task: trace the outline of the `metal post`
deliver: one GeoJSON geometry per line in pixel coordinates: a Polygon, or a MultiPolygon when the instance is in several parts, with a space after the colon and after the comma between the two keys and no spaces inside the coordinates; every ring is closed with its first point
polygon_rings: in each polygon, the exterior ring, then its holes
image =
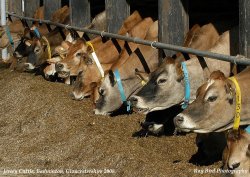
{"type": "MultiPolygon", "coordinates": [[[[1,7],[0,5],[1,9],[1,25],[4,26],[6,25],[6,3],[5,5],[6,1],[5,0],[1,0],[1,7]]],[[[8,58],[7,48],[6,48],[2,50],[2,58],[3,60],[7,60],[8,58]]]]}

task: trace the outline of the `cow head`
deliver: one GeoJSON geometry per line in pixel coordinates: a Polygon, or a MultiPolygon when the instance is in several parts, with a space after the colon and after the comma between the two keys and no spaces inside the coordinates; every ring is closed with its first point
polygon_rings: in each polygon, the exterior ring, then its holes
{"type": "Polygon", "coordinates": [[[227,129],[231,127],[233,122],[233,119],[235,111],[235,97],[234,99],[235,92],[233,88],[235,86],[228,80],[227,80],[223,73],[219,71],[215,71],[210,75],[210,79],[197,90],[196,96],[196,100],[189,105],[188,108],[174,118],[174,122],[177,129],[184,131],[193,131],[199,133],[206,133],[214,131],[222,131],[227,129]]]}
{"type": "MultiPolygon", "coordinates": [[[[120,108],[123,103],[121,99],[120,93],[119,91],[117,82],[113,72],[109,70],[109,72],[105,77],[100,86],[98,90],[99,95],[95,105],[96,109],[94,110],[95,114],[105,115],[109,115],[113,112],[120,108]]],[[[129,75],[125,78],[121,72],[120,71],[121,79],[126,98],[129,98],[132,94],[140,88],[142,87],[141,82],[141,80],[137,77],[129,75]]]]}
{"type": "Polygon", "coordinates": [[[55,67],[59,77],[66,78],[69,76],[77,76],[80,71],[82,71],[86,70],[87,65],[89,65],[93,64],[93,62],[89,55],[92,51],[92,49],[86,45],[84,41],[82,39],[78,39],[75,44],[72,44],[68,42],[64,42],[66,43],[64,44],[68,46],[68,52],[65,58],[61,61],[56,63],[55,67]]]}
{"type": "Polygon", "coordinates": [[[223,155],[223,161],[224,169],[237,170],[241,169],[246,170],[248,170],[242,175],[245,176],[247,172],[249,175],[250,161],[250,135],[245,131],[240,129],[238,130],[230,130],[227,134],[227,145],[224,150],[223,155]]]}
{"type": "Polygon", "coordinates": [[[161,110],[165,109],[182,101],[184,97],[184,85],[182,72],[180,62],[176,61],[171,58],[167,58],[158,69],[150,74],[149,80],[145,86],[136,94],[131,97],[131,101],[133,102],[133,106],[135,106],[139,112],[144,113],[153,112],[151,111],[161,110]]]}

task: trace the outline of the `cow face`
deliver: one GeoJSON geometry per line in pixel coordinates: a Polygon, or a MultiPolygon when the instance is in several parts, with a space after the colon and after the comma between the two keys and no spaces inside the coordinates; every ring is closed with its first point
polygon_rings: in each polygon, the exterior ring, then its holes
{"type": "Polygon", "coordinates": [[[227,129],[232,126],[235,109],[234,90],[231,85],[222,72],[216,71],[211,74],[210,79],[197,90],[196,100],[188,106],[188,108],[174,118],[174,122],[177,129],[184,131],[193,131],[199,133],[206,133],[214,131],[219,132],[227,129]]]}
{"type": "Polygon", "coordinates": [[[227,145],[224,150],[223,155],[223,161],[224,169],[237,170],[241,170],[239,169],[247,170],[245,171],[247,172],[242,175],[245,176],[250,173],[249,169],[250,165],[250,135],[243,130],[239,129],[240,130],[230,130],[227,134],[227,145]]]}
{"type": "Polygon", "coordinates": [[[46,60],[47,56],[47,49],[46,51],[47,45],[38,39],[33,39],[33,43],[28,47],[27,54],[27,60],[25,64],[25,68],[27,71],[31,71],[33,70],[37,67],[41,65],[46,60]]]}
{"type": "Polygon", "coordinates": [[[66,78],[69,76],[77,76],[80,71],[85,71],[87,66],[88,65],[93,64],[93,62],[92,60],[89,56],[90,53],[90,49],[88,48],[83,40],[77,40],[75,44],[72,44],[68,42],[64,45],[68,44],[68,52],[65,58],[61,61],[56,63],[55,67],[59,77],[66,78]]]}
{"type": "MultiPolygon", "coordinates": [[[[104,115],[108,115],[120,108],[123,103],[121,99],[120,93],[118,87],[115,77],[112,71],[109,71],[109,72],[105,77],[98,90],[99,95],[95,105],[96,109],[94,110],[95,114],[104,115]]],[[[142,87],[141,83],[139,78],[130,76],[132,77],[122,78],[122,76],[120,72],[121,78],[121,80],[125,94],[126,98],[128,98],[136,91],[142,87]]]]}
{"type": "Polygon", "coordinates": [[[150,74],[149,80],[147,83],[138,93],[131,97],[132,102],[134,107],[136,107],[139,112],[147,114],[149,112],[165,109],[182,101],[184,96],[184,84],[182,81],[183,76],[181,71],[180,64],[176,62],[172,59],[168,58],[157,70],[150,74]]]}

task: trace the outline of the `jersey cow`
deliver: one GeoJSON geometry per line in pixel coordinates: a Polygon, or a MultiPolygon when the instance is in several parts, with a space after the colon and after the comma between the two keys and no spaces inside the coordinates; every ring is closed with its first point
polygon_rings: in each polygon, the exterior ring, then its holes
{"type": "MultiPolygon", "coordinates": [[[[151,74],[148,82],[138,93],[131,97],[132,104],[137,108],[137,111],[146,114],[153,111],[166,109],[174,105],[182,103],[184,101],[185,89],[184,75],[182,70],[181,63],[183,60],[186,64],[188,72],[190,88],[190,101],[193,101],[195,98],[195,93],[197,89],[209,76],[208,70],[212,72],[213,71],[220,69],[228,76],[230,72],[230,64],[223,61],[219,61],[207,58],[204,58],[205,62],[208,67],[203,69],[202,65],[199,61],[203,59],[203,58],[194,57],[186,61],[184,61],[184,57],[180,57],[176,59],[167,58],[163,63],[156,71],[151,74]]],[[[197,35],[200,33],[200,37],[198,37],[196,41],[191,42],[189,46],[190,48],[194,48],[202,50],[208,50],[212,52],[224,54],[230,54],[229,41],[229,32],[226,32],[220,36],[218,40],[218,34],[212,24],[208,24],[201,28],[197,35]],[[207,44],[199,45],[198,44],[202,42],[207,44]]]]}
{"type": "MultiPolygon", "coordinates": [[[[137,91],[142,87],[142,83],[140,78],[135,75],[135,70],[143,71],[148,72],[155,70],[158,65],[158,50],[149,46],[139,45],[138,47],[121,66],[116,69],[119,71],[120,78],[122,83],[126,98],[129,98],[133,93],[137,91]]],[[[118,87],[117,79],[111,70],[105,77],[99,88],[99,98],[95,104],[96,108],[95,110],[95,114],[107,115],[110,114],[119,108],[120,108],[123,103],[121,99],[120,94],[118,87]]],[[[147,34],[146,39],[153,41],[158,41],[158,21],[155,21],[149,29],[147,34]]]]}
{"type": "Polygon", "coordinates": [[[238,130],[230,130],[227,134],[227,145],[223,153],[223,169],[225,170],[229,170],[227,171],[233,175],[230,176],[235,177],[250,177],[250,132],[245,131],[245,130],[240,129],[238,130]]]}
{"type": "MultiPolygon", "coordinates": [[[[101,76],[99,71],[96,65],[94,64],[90,64],[92,65],[88,65],[86,71],[84,72],[79,73],[77,81],[74,86],[72,94],[73,95],[73,99],[80,100],[87,96],[91,95],[93,91],[93,87],[97,85],[101,80],[101,76]]],[[[105,64],[101,63],[104,72],[107,72],[111,67],[115,67],[116,68],[124,63],[131,53],[135,50],[138,45],[133,43],[127,43],[127,47],[124,47],[120,54],[117,62],[113,62],[116,64],[105,64]]],[[[131,29],[131,30],[128,31],[128,34],[132,37],[137,37],[143,39],[144,39],[150,26],[153,24],[153,20],[150,18],[145,18],[131,29]]]]}
{"type": "MultiPolygon", "coordinates": [[[[220,71],[214,71],[211,75],[209,80],[204,84],[200,86],[196,93],[196,97],[195,101],[188,106],[188,108],[174,118],[174,122],[177,128],[181,131],[191,131],[199,133],[220,132],[228,129],[232,127],[234,123],[235,107],[236,104],[235,87],[234,83],[230,80],[226,78],[224,74],[220,71]]],[[[250,109],[249,111],[250,101],[249,93],[248,91],[250,83],[250,68],[248,68],[243,71],[235,76],[236,80],[237,80],[240,87],[242,97],[241,112],[241,118],[240,125],[246,125],[250,124],[250,109]]]]}
{"type": "MultiPolygon", "coordinates": [[[[61,61],[57,63],[56,64],[56,70],[59,75],[59,77],[66,78],[70,76],[77,76],[81,71],[84,73],[87,67],[87,65],[92,63],[93,62],[90,56],[90,54],[94,51],[92,51],[91,47],[87,46],[84,40],[79,40],[74,44],[69,46],[69,50],[67,56],[61,61]]],[[[119,57],[119,50],[123,50],[122,49],[124,45],[124,41],[120,40],[117,40],[117,44],[120,46],[115,46],[111,40],[108,41],[100,45],[101,40],[98,40],[102,38],[100,37],[96,38],[98,39],[93,39],[91,42],[94,48],[100,62],[100,63],[107,64],[111,64],[115,62],[119,57]]],[[[142,20],[141,17],[137,11],[136,10],[133,14],[126,19],[118,33],[123,35],[125,34],[138,23],[142,20]]]]}

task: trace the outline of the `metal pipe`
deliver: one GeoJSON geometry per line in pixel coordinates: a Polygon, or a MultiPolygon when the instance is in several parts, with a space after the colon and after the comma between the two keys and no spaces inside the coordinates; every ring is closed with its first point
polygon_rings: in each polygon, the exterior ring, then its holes
{"type": "Polygon", "coordinates": [[[102,36],[103,37],[114,38],[127,41],[129,42],[133,42],[138,44],[147,45],[153,47],[170,50],[174,50],[174,51],[193,54],[198,56],[209,57],[209,58],[221,60],[237,64],[246,65],[250,65],[250,59],[246,57],[242,56],[240,58],[235,56],[225,55],[206,51],[202,51],[190,48],[178,46],[170,44],[160,43],[162,42],[150,41],[141,39],[136,37],[134,38],[116,34],[106,32],[102,31],[92,30],[84,28],[74,27],[75,26],[66,25],[49,21],[50,20],[44,20],[36,19],[28,17],[19,16],[15,14],[7,12],[10,15],[18,18],[23,19],[30,21],[32,21],[49,24],[63,28],[77,30],[75,31],[80,31],[93,34],[102,36]]]}
{"type": "MultiPolygon", "coordinates": [[[[1,0],[1,5],[0,3],[1,11],[1,25],[4,26],[6,25],[6,2],[5,0],[1,0]]],[[[3,60],[7,60],[8,58],[7,48],[3,48],[5,49],[2,49],[2,58],[3,60]]]]}

